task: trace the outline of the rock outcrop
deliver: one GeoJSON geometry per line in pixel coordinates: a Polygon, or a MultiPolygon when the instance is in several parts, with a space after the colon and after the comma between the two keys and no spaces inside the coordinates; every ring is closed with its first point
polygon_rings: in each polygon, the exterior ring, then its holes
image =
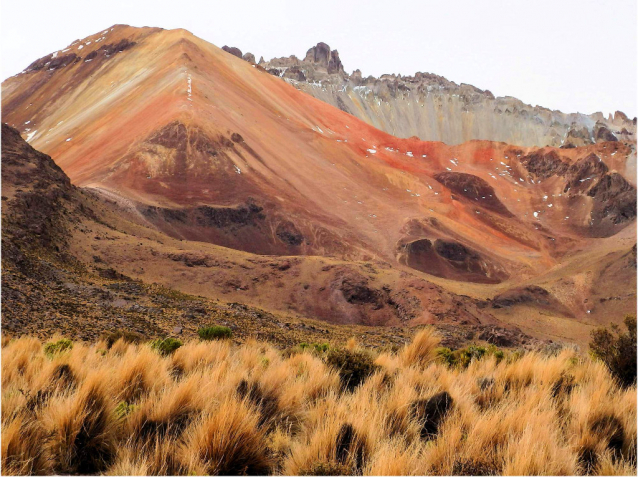
{"type": "Polygon", "coordinates": [[[457,144],[476,139],[498,141],[529,147],[551,146],[568,148],[608,141],[636,142],[636,119],[631,120],[619,111],[605,119],[601,112],[590,115],[565,113],[527,104],[513,97],[495,97],[491,92],[466,84],[457,84],[435,74],[418,72],[412,76],[386,74],[376,78],[372,76],[364,77],[358,68],[350,74],[346,73],[338,53],[325,43],[321,42],[308,50],[302,61],[296,56],[276,58],[258,63],[270,73],[287,81],[299,89],[363,120],[376,127],[393,135],[406,138],[414,136],[424,140],[457,144]]]}
{"type": "Polygon", "coordinates": [[[235,47],[230,47],[225,45],[222,47],[222,51],[223,50],[241,59],[242,59],[242,52],[240,49],[235,47]]]}

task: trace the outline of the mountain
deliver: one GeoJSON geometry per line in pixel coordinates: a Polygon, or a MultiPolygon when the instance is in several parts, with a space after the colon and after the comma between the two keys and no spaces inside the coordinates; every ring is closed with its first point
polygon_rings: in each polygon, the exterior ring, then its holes
{"type": "MultiPolygon", "coordinates": [[[[484,327],[518,328],[533,337],[584,341],[593,326],[620,319],[635,308],[635,144],[620,139],[567,148],[521,146],[489,141],[470,141],[455,145],[393,136],[292,86],[230,48],[220,49],[183,30],[115,26],[38,60],[2,85],[3,120],[18,129],[30,145],[51,156],[73,183],[100,205],[97,225],[68,229],[68,253],[91,270],[106,267],[131,278],[174,288],[182,292],[262,307],[269,311],[342,323],[403,327],[426,323],[462,325],[481,333],[484,327]]],[[[344,73],[338,54],[318,45],[305,59],[332,76],[344,73]]]]}
{"type": "MultiPolygon", "coordinates": [[[[406,138],[415,136],[428,141],[441,141],[447,144],[458,144],[476,139],[488,140],[529,147],[537,146],[574,147],[609,141],[636,142],[636,117],[632,120],[620,111],[605,118],[601,112],[589,115],[577,113],[568,114],[537,106],[532,106],[512,97],[495,97],[491,92],[466,84],[457,84],[435,74],[418,72],[413,76],[386,74],[378,78],[372,76],[364,77],[359,69],[350,74],[345,72],[337,50],[331,50],[326,43],[319,43],[308,50],[303,60],[293,56],[260,61],[259,65],[302,91],[343,110],[384,131],[396,136],[406,138]]],[[[254,56],[248,53],[245,59],[254,61],[254,56]]]]}
{"type": "Polygon", "coordinates": [[[90,189],[76,188],[51,158],[28,145],[15,128],[2,124],[2,324],[4,333],[36,335],[45,338],[57,333],[92,341],[107,333],[130,331],[146,337],[173,335],[194,336],[199,328],[213,321],[231,327],[237,339],[262,338],[288,348],[303,342],[345,342],[354,335],[365,339],[369,346],[399,346],[409,340],[409,324],[419,324],[422,303],[438,316],[436,325],[446,345],[459,346],[471,335],[500,344],[530,346],[538,342],[512,325],[501,326],[490,314],[478,309],[479,301],[450,293],[426,281],[389,270],[380,278],[372,263],[352,263],[313,257],[263,257],[196,242],[185,243],[137,222],[137,214],[90,189]],[[163,286],[161,282],[185,287],[202,295],[188,294],[163,286]],[[272,313],[245,303],[259,303],[278,312],[272,313]],[[134,279],[120,272],[125,271],[143,278],[134,279]],[[413,294],[402,291],[404,287],[415,287],[413,294]],[[452,324],[463,320],[463,328],[452,324]],[[324,321],[304,318],[309,315],[324,321]]]}

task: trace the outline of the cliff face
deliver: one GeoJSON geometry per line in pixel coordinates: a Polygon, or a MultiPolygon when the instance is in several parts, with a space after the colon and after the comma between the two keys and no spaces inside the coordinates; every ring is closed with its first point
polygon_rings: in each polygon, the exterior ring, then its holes
{"type": "Polygon", "coordinates": [[[379,78],[369,76],[365,79],[357,69],[350,75],[345,73],[337,52],[323,42],[308,50],[303,61],[294,56],[286,58],[275,58],[267,62],[261,60],[260,65],[270,73],[283,79],[306,93],[341,109],[390,134],[405,138],[416,136],[422,140],[441,141],[450,144],[457,144],[476,139],[504,142],[525,147],[576,147],[606,141],[636,142],[636,119],[631,120],[620,111],[606,118],[600,113],[589,115],[577,113],[569,114],[529,105],[513,97],[496,97],[489,91],[465,84],[459,85],[440,76],[428,73],[417,73],[413,76],[383,75],[379,78]]]}

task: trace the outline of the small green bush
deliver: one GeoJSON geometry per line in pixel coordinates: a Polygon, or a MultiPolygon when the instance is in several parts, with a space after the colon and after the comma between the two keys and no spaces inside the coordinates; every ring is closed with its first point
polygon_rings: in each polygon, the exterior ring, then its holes
{"type": "Polygon", "coordinates": [[[439,360],[449,366],[457,366],[466,369],[473,360],[479,360],[489,356],[494,356],[497,362],[498,363],[504,359],[505,353],[493,345],[489,345],[488,347],[473,345],[453,351],[449,348],[437,348],[436,353],[439,360]]]}
{"type": "Polygon", "coordinates": [[[167,356],[171,354],[180,347],[181,347],[183,343],[180,340],[172,338],[167,338],[163,339],[159,338],[152,341],[151,344],[151,348],[156,351],[163,356],[167,356]]]}
{"type": "Polygon", "coordinates": [[[314,351],[321,354],[327,352],[330,348],[329,344],[327,343],[313,343],[313,345],[314,351]]]}
{"type": "Polygon", "coordinates": [[[630,315],[626,315],[624,321],[627,331],[626,333],[621,333],[618,326],[612,326],[612,332],[604,328],[595,329],[591,333],[590,352],[593,357],[602,361],[619,381],[624,386],[628,387],[636,383],[637,375],[637,328],[636,316],[630,315]]]}
{"type": "Polygon", "coordinates": [[[232,330],[229,327],[213,325],[213,326],[204,327],[199,329],[198,332],[199,337],[204,340],[227,339],[231,338],[233,334],[232,330]]]}
{"type": "Polygon", "coordinates": [[[440,347],[435,350],[436,355],[438,360],[450,366],[454,365],[453,353],[451,349],[446,347],[440,347]]]}
{"type": "Polygon", "coordinates": [[[342,386],[349,391],[353,390],[375,371],[378,367],[374,362],[373,358],[368,352],[362,351],[351,351],[346,349],[334,348],[329,350],[325,358],[326,363],[338,371],[342,386]]]}
{"type": "Polygon", "coordinates": [[[297,345],[298,350],[302,352],[308,350],[309,350],[317,354],[321,354],[325,353],[330,349],[330,345],[327,343],[314,343],[310,344],[303,342],[297,345]]]}
{"type": "Polygon", "coordinates": [[[123,419],[133,412],[134,412],[137,406],[136,406],[125,401],[121,401],[116,407],[114,411],[117,419],[123,419]]]}
{"type": "Polygon", "coordinates": [[[71,340],[63,338],[55,342],[50,342],[45,345],[44,350],[47,357],[52,358],[57,354],[59,354],[69,350],[73,348],[73,343],[71,340]]]}

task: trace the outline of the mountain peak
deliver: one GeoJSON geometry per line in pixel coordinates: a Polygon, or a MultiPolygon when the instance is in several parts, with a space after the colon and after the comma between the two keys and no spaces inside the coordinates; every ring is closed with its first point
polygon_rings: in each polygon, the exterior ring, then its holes
{"type": "Polygon", "coordinates": [[[325,42],[320,42],[315,46],[311,47],[307,52],[304,61],[326,68],[329,74],[343,73],[344,69],[339,57],[339,54],[337,50],[331,50],[329,46],[325,42]]]}

